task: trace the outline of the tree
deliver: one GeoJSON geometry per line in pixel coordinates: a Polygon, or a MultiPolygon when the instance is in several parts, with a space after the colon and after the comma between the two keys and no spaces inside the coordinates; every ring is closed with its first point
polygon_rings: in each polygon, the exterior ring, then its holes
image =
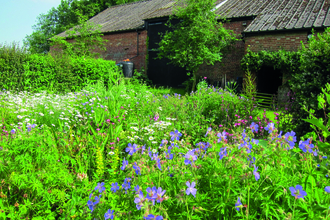
{"type": "Polygon", "coordinates": [[[51,39],[51,46],[55,46],[55,51],[59,50],[70,56],[91,57],[95,58],[100,55],[95,51],[102,50],[106,50],[105,45],[106,40],[102,38],[103,35],[100,30],[101,26],[100,25],[96,25],[92,23],[88,20],[87,16],[83,16],[81,12],[77,11],[77,15],[79,19],[79,22],[77,26],[73,27],[73,29],[66,32],[69,36],[65,37],[56,36],[51,39]],[[74,40],[71,42],[67,41],[67,39],[74,40]]]}
{"type": "Polygon", "coordinates": [[[165,36],[161,35],[162,39],[159,45],[158,59],[165,57],[171,60],[170,62],[181,67],[184,67],[194,75],[193,91],[195,89],[197,78],[196,74],[201,64],[214,65],[214,62],[221,61],[223,53],[227,51],[229,47],[239,40],[234,35],[233,31],[223,28],[222,23],[218,23],[214,12],[215,0],[206,0],[202,1],[198,0],[182,0],[177,2],[176,8],[174,8],[174,13],[170,17],[166,25],[175,31],[169,32],[166,31],[165,36]],[[175,25],[170,24],[172,19],[179,19],[183,21],[175,25]]]}
{"type": "Polygon", "coordinates": [[[111,6],[115,5],[128,3],[138,1],[136,0],[61,0],[60,4],[57,8],[53,8],[46,13],[48,14],[40,14],[37,18],[37,24],[32,26],[34,31],[31,35],[27,35],[23,41],[25,46],[27,46],[32,53],[48,53],[50,49],[50,43],[47,39],[51,38],[56,35],[65,31],[79,24],[79,18],[76,12],[80,11],[83,16],[87,16],[87,20],[104,10],[111,6]]]}

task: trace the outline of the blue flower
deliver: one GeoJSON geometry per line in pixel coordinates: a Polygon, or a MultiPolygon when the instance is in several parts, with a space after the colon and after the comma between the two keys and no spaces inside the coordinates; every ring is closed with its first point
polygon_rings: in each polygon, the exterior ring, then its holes
{"type": "Polygon", "coordinates": [[[218,138],[219,136],[218,143],[222,141],[223,140],[227,140],[226,133],[224,130],[222,133],[218,133],[217,136],[218,138]]]}
{"type": "Polygon", "coordinates": [[[138,165],[137,167],[136,161],[133,166],[133,168],[135,171],[137,175],[141,175],[141,169],[138,165]]]}
{"type": "Polygon", "coordinates": [[[99,193],[101,193],[105,190],[104,183],[103,181],[102,183],[98,183],[94,190],[97,191],[95,190],[99,190],[99,193]]]}
{"type": "Polygon", "coordinates": [[[11,132],[13,134],[15,134],[16,130],[15,132],[15,129],[12,129],[11,132]]]}
{"type": "Polygon", "coordinates": [[[112,184],[111,191],[115,193],[118,189],[119,191],[119,186],[117,182],[113,183],[112,184]]]}
{"type": "Polygon", "coordinates": [[[113,216],[114,210],[111,210],[109,209],[104,215],[105,220],[109,219],[113,219],[115,217],[113,216]]]}
{"type": "Polygon", "coordinates": [[[134,199],[134,203],[136,203],[136,207],[139,211],[143,205],[143,203],[145,200],[144,196],[142,191],[141,191],[136,195],[138,196],[134,199]]]}
{"type": "Polygon", "coordinates": [[[296,135],[294,131],[289,132],[291,133],[287,132],[285,135],[285,139],[289,144],[290,148],[287,149],[292,149],[294,147],[296,140],[296,136],[294,135],[296,135]]]}
{"type": "Polygon", "coordinates": [[[222,148],[221,148],[219,153],[220,159],[221,160],[224,156],[228,156],[227,155],[226,147],[222,148]]]}
{"type": "Polygon", "coordinates": [[[192,181],[191,185],[189,181],[187,181],[186,184],[188,188],[187,187],[186,193],[187,195],[191,194],[195,197],[197,190],[196,188],[195,190],[195,184],[197,183],[193,182],[192,181]]]}
{"type": "Polygon", "coordinates": [[[307,194],[303,189],[301,185],[296,185],[295,189],[294,187],[289,187],[290,192],[291,190],[291,195],[293,196],[297,199],[302,198],[304,199],[304,196],[307,196],[307,194]]]}
{"type": "Polygon", "coordinates": [[[131,187],[130,182],[131,178],[125,178],[123,185],[122,183],[122,188],[126,190],[126,191],[131,187]]]}
{"type": "Polygon", "coordinates": [[[259,125],[253,122],[252,123],[250,126],[250,127],[252,130],[252,132],[254,132],[258,131],[259,125]]]}
{"type": "Polygon", "coordinates": [[[100,199],[102,195],[99,195],[99,197],[97,196],[95,196],[95,199],[94,206],[100,202],[100,199]]]}
{"type": "Polygon", "coordinates": [[[167,190],[162,190],[162,189],[160,186],[157,191],[157,196],[156,200],[159,204],[160,203],[165,199],[163,198],[162,197],[166,191],[167,190]]]}
{"type": "Polygon", "coordinates": [[[327,159],[327,156],[322,156],[323,159],[327,159]]]}
{"type": "Polygon", "coordinates": [[[121,170],[124,170],[127,165],[128,165],[128,161],[127,160],[126,161],[124,157],[122,168],[121,166],[121,170]]]}
{"type": "Polygon", "coordinates": [[[275,128],[274,123],[270,123],[266,126],[268,127],[265,127],[265,131],[266,129],[269,133],[273,133],[272,132],[275,128]]]}
{"type": "Polygon", "coordinates": [[[329,193],[330,193],[330,186],[326,186],[325,189],[326,192],[329,193]]]}
{"type": "Polygon", "coordinates": [[[240,206],[242,206],[242,204],[239,197],[238,198],[238,199],[236,203],[235,202],[235,207],[238,212],[240,210],[240,206]]]}
{"type": "Polygon", "coordinates": [[[136,191],[136,193],[139,193],[141,190],[139,186],[140,185],[136,185],[134,188],[134,191],[136,191]]]}
{"type": "Polygon", "coordinates": [[[93,204],[92,200],[88,200],[87,204],[88,208],[91,210],[91,214],[94,210],[94,202],[93,204]]]}
{"type": "Polygon", "coordinates": [[[144,217],[144,219],[149,220],[163,220],[163,217],[161,216],[156,216],[152,214],[150,214],[146,217],[144,217]]]}
{"type": "Polygon", "coordinates": [[[129,152],[129,155],[133,155],[137,150],[136,147],[138,146],[135,144],[133,144],[133,147],[131,143],[129,143],[127,149],[126,147],[126,152],[129,152]]]}
{"type": "Polygon", "coordinates": [[[160,160],[161,159],[157,158],[157,167],[161,170],[162,170],[160,160]]]}
{"type": "Polygon", "coordinates": [[[206,131],[205,138],[207,135],[212,129],[210,126],[207,130],[207,133],[206,131]]]}
{"type": "Polygon", "coordinates": [[[248,158],[246,159],[249,161],[250,161],[249,166],[250,166],[254,163],[255,163],[256,158],[254,156],[252,159],[250,154],[248,158]],[[249,160],[251,159],[251,161],[249,160]]]}
{"type": "Polygon", "coordinates": [[[179,140],[182,135],[177,129],[175,132],[170,132],[171,140],[171,141],[178,140],[179,140]]]}
{"type": "Polygon", "coordinates": [[[313,153],[312,148],[314,148],[314,145],[309,143],[310,141],[310,139],[305,140],[307,141],[300,141],[299,143],[299,147],[305,154],[308,150],[309,153],[313,153]]]}
{"type": "Polygon", "coordinates": [[[185,156],[185,158],[186,158],[184,162],[186,166],[187,165],[192,163],[190,162],[193,162],[197,160],[197,155],[194,154],[194,150],[190,150],[190,152],[189,150],[185,156]]]}
{"type": "Polygon", "coordinates": [[[170,150],[167,151],[169,152],[165,152],[166,156],[166,158],[171,160],[172,158],[173,160],[173,153],[172,155],[170,150]]]}
{"type": "Polygon", "coordinates": [[[152,201],[154,206],[155,201],[157,198],[157,190],[155,186],[151,188],[149,187],[146,189],[147,193],[146,199],[147,197],[147,199],[152,201]]]}
{"type": "Polygon", "coordinates": [[[255,177],[255,178],[257,182],[260,178],[260,175],[257,171],[258,169],[259,168],[255,166],[255,163],[254,165],[254,169],[253,173],[255,177]]]}

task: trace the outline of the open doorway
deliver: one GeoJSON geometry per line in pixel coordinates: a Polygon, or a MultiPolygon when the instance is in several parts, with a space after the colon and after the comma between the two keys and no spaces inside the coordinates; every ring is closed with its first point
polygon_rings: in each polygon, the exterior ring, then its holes
{"type": "Polygon", "coordinates": [[[278,89],[282,84],[282,75],[283,75],[279,69],[274,69],[274,67],[270,66],[264,66],[258,71],[257,78],[257,92],[260,93],[273,94],[277,95],[278,89]]]}

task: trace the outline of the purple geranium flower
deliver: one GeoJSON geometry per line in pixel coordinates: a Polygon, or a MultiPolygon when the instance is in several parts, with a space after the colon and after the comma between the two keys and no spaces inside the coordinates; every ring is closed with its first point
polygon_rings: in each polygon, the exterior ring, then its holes
{"type": "Polygon", "coordinates": [[[294,187],[289,187],[290,192],[291,190],[291,195],[295,197],[296,199],[303,198],[304,200],[304,196],[308,195],[307,194],[303,189],[301,185],[296,185],[295,189],[294,187]]]}
{"type": "Polygon", "coordinates": [[[207,130],[207,133],[206,131],[205,138],[207,135],[212,129],[210,126],[207,130]]]}
{"type": "Polygon", "coordinates": [[[326,192],[329,193],[330,193],[330,186],[326,186],[325,189],[326,192]]]}
{"type": "Polygon", "coordinates": [[[270,133],[268,134],[272,133],[272,132],[275,128],[274,123],[270,123],[266,126],[268,127],[265,127],[265,131],[266,130],[270,133]]]}
{"type": "Polygon", "coordinates": [[[252,131],[253,132],[254,132],[258,131],[259,125],[253,122],[252,123],[250,126],[250,127],[252,131]]]}
{"type": "Polygon", "coordinates": [[[156,216],[152,214],[147,215],[149,216],[144,217],[145,220],[163,220],[163,217],[161,216],[156,216]]]}
{"type": "Polygon", "coordinates": [[[99,190],[99,193],[101,193],[105,190],[104,183],[103,181],[102,183],[98,183],[94,190],[97,191],[95,190],[99,190]]]}
{"type": "Polygon", "coordinates": [[[133,155],[137,150],[136,147],[137,149],[137,145],[135,144],[131,145],[133,144],[129,143],[127,149],[126,147],[126,152],[129,152],[129,155],[133,155]]]}
{"type": "Polygon", "coordinates": [[[228,156],[227,155],[226,147],[222,148],[221,148],[219,153],[220,159],[219,157],[220,161],[224,156],[228,156]]]}
{"type": "Polygon", "coordinates": [[[193,162],[197,160],[197,155],[195,155],[194,150],[190,150],[190,152],[189,150],[185,156],[185,158],[186,158],[184,162],[185,162],[185,165],[191,164],[191,162],[193,162]]]}
{"type": "Polygon", "coordinates": [[[295,137],[296,133],[293,131],[289,132],[291,133],[287,132],[285,135],[285,139],[289,144],[290,148],[287,149],[292,149],[294,147],[296,140],[296,135],[295,137]]]}
{"type": "Polygon", "coordinates": [[[154,206],[154,203],[157,198],[157,190],[155,186],[151,188],[149,187],[146,189],[147,193],[146,199],[147,197],[147,199],[152,201],[154,206]]]}
{"type": "Polygon", "coordinates": [[[128,161],[127,160],[126,161],[124,157],[122,168],[121,166],[121,170],[124,170],[127,165],[128,165],[128,161]]]}
{"type": "Polygon", "coordinates": [[[171,137],[171,141],[178,140],[179,140],[182,135],[177,129],[175,132],[170,132],[171,137]]]}
{"type": "Polygon", "coordinates": [[[137,167],[136,161],[133,166],[133,168],[135,171],[137,175],[141,175],[141,169],[138,165],[137,167]]]}
{"type": "Polygon", "coordinates": [[[87,204],[88,208],[91,210],[91,214],[94,210],[94,202],[93,204],[92,200],[88,200],[87,204]]]}
{"type": "Polygon", "coordinates": [[[156,200],[159,204],[160,203],[165,199],[163,198],[162,197],[166,191],[167,190],[162,190],[162,189],[160,186],[157,191],[157,196],[156,200]]]}
{"type": "Polygon", "coordinates": [[[195,197],[197,190],[196,188],[195,190],[195,182],[192,182],[191,185],[189,181],[187,181],[186,184],[188,188],[187,187],[186,193],[187,195],[191,194],[195,197]]]}
{"type": "Polygon", "coordinates": [[[314,152],[312,150],[313,147],[314,149],[314,145],[312,144],[310,144],[310,139],[305,140],[307,141],[300,141],[299,144],[299,148],[305,153],[308,151],[310,153],[314,152]]]}
{"type": "Polygon", "coordinates": [[[227,140],[226,133],[224,130],[222,133],[218,133],[217,136],[218,138],[219,136],[218,143],[222,141],[223,140],[227,140]]]}
{"type": "Polygon", "coordinates": [[[255,166],[255,164],[253,164],[254,166],[254,170],[253,173],[255,177],[255,178],[257,182],[260,178],[260,174],[257,172],[258,168],[258,167],[255,166]]]}
{"type": "Polygon", "coordinates": [[[139,211],[143,205],[143,203],[145,200],[145,198],[142,191],[140,191],[138,195],[137,193],[137,196],[134,201],[136,203],[136,207],[139,211]]]}
{"type": "Polygon", "coordinates": [[[238,198],[238,199],[236,203],[235,202],[235,207],[238,212],[240,210],[240,206],[242,206],[242,204],[239,197],[238,198]]]}
{"type": "Polygon", "coordinates": [[[161,170],[162,170],[160,160],[161,159],[157,158],[157,167],[161,170]]]}
{"type": "Polygon", "coordinates": [[[118,189],[119,191],[119,186],[117,182],[113,183],[112,184],[111,191],[115,193],[118,189]]]}
{"type": "Polygon", "coordinates": [[[115,217],[113,216],[114,210],[110,210],[110,208],[105,214],[104,216],[105,220],[109,219],[113,219],[115,217]]]}

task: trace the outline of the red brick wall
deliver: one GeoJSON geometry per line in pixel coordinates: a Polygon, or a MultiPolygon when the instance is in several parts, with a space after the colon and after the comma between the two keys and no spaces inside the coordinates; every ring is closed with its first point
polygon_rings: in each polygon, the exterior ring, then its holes
{"type": "MultiPolygon", "coordinates": [[[[138,34],[139,40],[139,54],[137,57],[137,33],[136,31],[120,33],[116,33],[104,34],[103,39],[109,40],[106,43],[106,51],[94,50],[97,52],[106,60],[113,60],[117,62],[124,61],[122,60],[129,59],[134,63],[134,68],[141,72],[142,68],[146,69],[146,58],[147,50],[146,46],[147,30],[138,31],[139,35],[138,34]]],[[[58,51],[58,48],[51,47],[50,51],[58,51]]],[[[73,40],[68,40],[68,42],[73,42],[73,40]]]]}
{"type": "Polygon", "coordinates": [[[107,60],[113,60],[117,62],[124,61],[122,60],[129,59],[134,63],[134,68],[141,72],[141,68],[146,69],[146,60],[147,50],[146,46],[147,30],[137,31],[141,34],[138,35],[139,39],[139,54],[136,58],[137,52],[137,33],[136,31],[120,33],[113,33],[107,34],[102,37],[108,41],[106,44],[106,51],[102,51],[101,54],[102,57],[107,60]]]}
{"type": "MultiPolygon", "coordinates": [[[[211,82],[217,81],[221,81],[221,80],[225,75],[227,81],[231,80],[235,80],[239,76],[243,76],[243,72],[240,67],[240,62],[243,57],[245,53],[245,45],[243,41],[239,41],[235,43],[234,48],[229,53],[224,55],[221,62],[216,62],[214,66],[208,66],[205,64],[202,65],[198,71],[198,75],[205,76],[209,78],[211,82]]],[[[246,25],[243,25],[243,21],[236,21],[228,23],[223,23],[223,27],[227,29],[233,30],[235,34],[238,34],[238,39],[241,39],[241,32],[252,22],[249,20],[246,25]]]]}
{"type": "Polygon", "coordinates": [[[256,36],[249,36],[245,38],[245,52],[249,44],[250,46],[250,50],[254,52],[257,52],[263,50],[273,51],[277,51],[281,49],[283,49],[287,51],[297,51],[300,47],[301,49],[301,42],[302,40],[305,45],[307,42],[307,31],[303,31],[305,32],[292,32],[274,33],[260,34],[256,36]]]}

